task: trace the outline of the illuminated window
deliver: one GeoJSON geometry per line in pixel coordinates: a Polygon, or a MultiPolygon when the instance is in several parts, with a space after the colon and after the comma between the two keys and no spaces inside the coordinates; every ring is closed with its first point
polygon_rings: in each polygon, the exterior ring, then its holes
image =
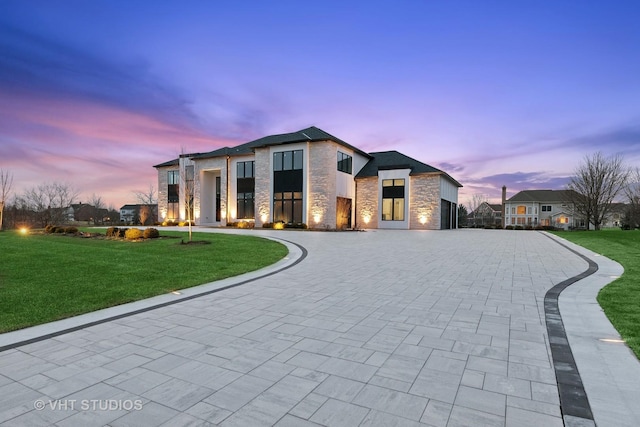
{"type": "Polygon", "coordinates": [[[526,213],[526,207],[524,206],[517,206],[517,214],[520,215],[525,215],[526,213]]]}
{"type": "Polygon", "coordinates": [[[383,204],[382,209],[382,221],[404,221],[405,179],[386,179],[382,181],[383,192],[382,199],[383,204]]]}
{"type": "Polygon", "coordinates": [[[274,153],[274,182],[273,186],[274,196],[273,201],[274,221],[281,221],[285,223],[301,223],[303,220],[302,204],[303,205],[303,150],[294,150],[274,153]]]}

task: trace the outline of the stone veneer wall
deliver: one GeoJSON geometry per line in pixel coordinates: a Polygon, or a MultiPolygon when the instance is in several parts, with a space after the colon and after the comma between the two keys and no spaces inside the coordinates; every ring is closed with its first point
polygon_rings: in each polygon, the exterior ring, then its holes
{"type": "Polygon", "coordinates": [[[411,177],[409,214],[410,216],[410,229],[420,229],[439,230],[441,225],[440,210],[441,197],[440,196],[440,181],[441,177],[438,175],[417,175],[411,177]]]}
{"type": "Polygon", "coordinates": [[[337,163],[337,144],[327,141],[308,143],[308,168],[307,175],[308,189],[307,212],[307,225],[311,228],[336,229],[336,185],[337,163]]]}
{"type": "Polygon", "coordinates": [[[366,178],[360,178],[356,180],[356,198],[355,205],[356,215],[355,219],[356,223],[355,226],[360,229],[364,229],[369,228],[373,229],[378,228],[379,213],[378,208],[378,177],[368,177],[366,178]],[[369,219],[368,224],[364,219],[368,217],[369,219]]]}
{"type": "Polygon", "coordinates": [[[269,148],[257,148],[255,151],[255,228],[262,227],[263,222],[271,222],[272,218],[271,209],[272,205],[271,186],[271,158],[269,148]],[[263,216],[267,219],[263,221],[263,216]]]}

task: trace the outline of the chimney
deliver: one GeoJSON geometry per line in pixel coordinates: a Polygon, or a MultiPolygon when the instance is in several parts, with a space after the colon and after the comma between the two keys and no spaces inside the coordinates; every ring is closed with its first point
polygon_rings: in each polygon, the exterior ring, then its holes
{"type": "Polygon", "coordinates": [[[502,191],[502,205],[501,209],[502,221],[502,228],[504,229],[506,225],[506,195],[507,187],[503,184],[502,191]]]}

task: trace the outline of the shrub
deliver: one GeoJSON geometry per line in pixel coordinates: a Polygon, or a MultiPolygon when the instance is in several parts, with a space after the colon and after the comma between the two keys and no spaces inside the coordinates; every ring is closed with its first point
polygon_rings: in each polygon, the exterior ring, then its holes
{"type": "Polygon", "coordinates": [[[143,233],[143,237],[146,239],[151,239],[158,238],[160,235],[159,231],[157,229],[153,228],[146,228],[143,233]]]}
{"type": "Polygon", "coordinates": [[[533,230],[533,226],[531,225],[526,225],[525,228],[525,230],[533,230]]]}
{"type": "Polygon", "coordinates": [[[106,231],[106,236],[109,237],[118,237],[118,231],[119,231],[118,227],[109,227],[106,231]]]}
{"type": "Polygon", "coordinates": [[[114,235],[114,237],[126,238],[126,233],[128,230],[128,228],[120,228],[118,229],[117,230],[117,235],[114,235]]]}
{"type": "Polygon", "coordinates": [[[173,226],[177,225],[177,223],[171,220],[165,220],[162,224],[162,226],[173,226]]]}
{"type": "Polygon", "coordinates": [[[514,229],[517,230],[523,230],[523,226],[519,225],[516,225],[514,229]]]}
{"type": "Polygon", "coordinates": [[[55,231],[53,232],[60,234],[64,234],[65,232],[65,227],[59,226],[54,227],[55,231]]]}
{"type": "Polygon", "coordinates": [[[54,226],[49,224],[47,225],[46,225],[44,230],[46,234],[47,233],[53,233],[53,231],[52,230],[54,226]]]}
{"type": "Polygon", "coordinates": [[[125,238],[128,240],[135,240],[143,238],[143,234],[142,230],[136,228],[132,228],[125,231],[125,238]]]}
{"type": "Polygon", "coordinates": [[[73,234],[77,234],[78,232],[78,228],[74,226],[67,226],[65,229],[65,233],[73,234]]]}
{"type": "Polygon", "coordinates": [[[504,228],[507,230],[513,230],[514,228],[514,226],[512,225],[508,225],[504,228]]]}
{"type": "Polygon", "coordinates": [[[195,225],[193,221],[180,221],[177,225],[182,227],[183,226],[187,226],[191,223],[192,226],[195,225]]]}

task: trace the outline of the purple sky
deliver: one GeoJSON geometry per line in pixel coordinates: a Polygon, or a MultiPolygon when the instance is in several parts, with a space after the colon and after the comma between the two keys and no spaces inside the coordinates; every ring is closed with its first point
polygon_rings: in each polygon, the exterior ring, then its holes
{"type": "Polygon", "coordinates": [[[320,2],[282,1],[2,1],[0,16],[0,168],[13,172],[15,193],[45,182],[66,182],[78,189],[86,202],[94,192],[116,207],[136,201],[133,190],[144,190],[157,182],[153,165],[176,157],[182,151],[196,152],[241,143],[270,134],[290,132],[314,125],[366,151],[397,150],[447,172],[464,185],[459,200],[465,205],[475,193],[499,202],[501,185],[508,185],[510,196],[521,189],[562,188],[585,155],[600,151],[606,154],[622,153],[629,165],[640,166],[640,3],[636,1],[324,1],[320,2]]]}

